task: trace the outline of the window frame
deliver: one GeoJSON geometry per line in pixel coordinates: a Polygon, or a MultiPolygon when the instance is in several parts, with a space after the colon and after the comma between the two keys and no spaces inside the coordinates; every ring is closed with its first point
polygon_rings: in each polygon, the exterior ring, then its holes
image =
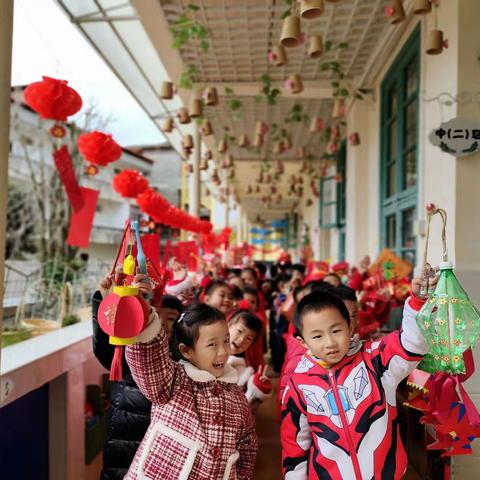
{"type": "Polygon", "coordinates": [[[401,257],[407,252],[414,250],[416,257],[417,253],[417,241],[413,247],[406,247],[403,243],[403,223],[404,213],[413,208],[415,216],[417,211],[418,199],[418,192],[419,158],[418,152],[419,132],[419,114],[420,104],[419,100],[421,71],[420,66],[421,53],[420,44],[420,30],[418,26],[402,49],[397,58],[385,76],[381,85],[380,172],[380,235],[382,248],[387,247],[387,218],[394,214],[396,219],[395,240],[395,245],[388,247],[401,257]],[[394,161],[391,160],[389,139],[390,131],[390,126],[393,120],[390,110],[390,97],[392,90],[396,85],[397,91],[397,105],[395,117],[396,124],[396,140],[394,161]],[[414,145],[406,145],[407,123],[406,125],[407,107],[413,102],[417,102],[416,121],[416,141],[414,145]],[[408,188],[403,185],[406,180],[406,158],[413,150],[416,155],[416,184],[408,188]],[[417,74],[417,86],[415,91],[407,97],[407,78],[408,68],[412,62],[416,62],[417,74]],[[394,194],[388,195],[388,168],[393,162],[395,166],[395,189],[394,194]]]}

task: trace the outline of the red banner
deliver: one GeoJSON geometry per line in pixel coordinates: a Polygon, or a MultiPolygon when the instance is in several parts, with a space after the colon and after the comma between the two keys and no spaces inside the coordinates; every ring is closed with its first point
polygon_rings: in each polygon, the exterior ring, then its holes
{"type": "Polygon", "coordinates": [[[70,226],[67,239],[67,244],[73,246],[81,248],[88,248],[93,221],[96,210],[97,201],[99,195],[99,191],[83,187],[80,187],[81,192],[84,202],[83,207],[79,210],[73,212],[70,222],[70,226]]]}
{"type": "Polygon", "coordinates": [[[77,180],[70,155],[67,146],[63,146],[53,153],[54,162],[70,202],[74,211],[77,212],[83,208],[84,201],[80,187],[77,180]]]}

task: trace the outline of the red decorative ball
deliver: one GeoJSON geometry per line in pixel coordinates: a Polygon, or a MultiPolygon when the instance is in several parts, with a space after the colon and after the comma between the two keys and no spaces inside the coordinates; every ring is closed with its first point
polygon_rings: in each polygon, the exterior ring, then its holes
{"type": "Polygon", "coordinates": [[[136,197],[136,201],[142,211],[146,214],[153,218],[156,222],[166,224],[165,219],[170,206],[168,200],[159,193],[153,188],[148,188],[136,197]]]}
{"type": "Polygon", "coordinates": [[[65,80],[54,79],[43,75],[42,81],[32,83],[24,90],[24,98],[27,105],[40,115],[41,118],[59,121],[66,121],[68,116],[74,115],[82,108],[82,100],[79,94],[72,88],[66,85],[69,83],[65,80]]]}
{"type": "Polygon", "coordinates": [[[66,135],[66,131],[64,127],[63,126],[59,124],[56,124],[50,129],[49,134],[56,138],[62,138],[66,135]]]}
{"type": "Polygon", "coordinates": [[[91,163],[96,164],[101,166],[105,166],[112,162],[116,161],[122,156],[122,149],[115,141],[112,136],[98,131],[91,132],[80,135],[77,140],[78,147],[80,152],[85,159],[91,163]]]}
{"type": "Polygon", "coordinates": [[[435,205],[432,203],[428,203],[426,207],[427,211],[430,212],[434,210],[435,209],[435,205]]]}
{"type": "Polygon", "coordinates": [[[148,180],[139,172],[135,170],[124,170],[115,176],[112,183],[115,190],[122,196],[128,198],[135,198],[147,189],[149,184],[148,180]]]}

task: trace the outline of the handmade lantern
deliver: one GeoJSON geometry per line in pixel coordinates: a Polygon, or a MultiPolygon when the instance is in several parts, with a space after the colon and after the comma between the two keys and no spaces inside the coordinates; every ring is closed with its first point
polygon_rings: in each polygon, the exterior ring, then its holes
{"type": "Polygon", "coordinates": [[[80,152],[84,159],[93,164],[101,166],[105,166],[112,162],[116,161],[122,156],[122,149],[115,141],[112,136],[99,131],[94,131],[80,135],[77,140],[77,144],[80,152]]]}
{"type": "Polygon", "coordinates": [[[47,76],[43,76],[41,81],[32,83],[24,90],[24,97],[26,104],[39,114],[41,118],[59,121],[66,121],[68,117],[78,112],[82,106],[82,100],[79,94],[72,88],[68,86],[68,81],[56,79],[47,76]]]}
{"type": "Polygon", "coordinates": [[[135,198],[147,189],[149,184],[148,180],[139,172],[135,170],[124,170],[115,176],[112,183],[114,188],[122,197],[129,198],[135,198]]]}
{"type": "Polygon", "coordinates": [[[319,58],[323,53],[323,41],[321,35],[314,35],[310,37],[309,45],[308,54],[310,58],[319,58]]]}
{"type": "Polygon", "coordinates": [[[163,100],[168,100],[173,98],[174,92],[173,83],[168,81],[163,81],[160,88],[160,98],[165,99],[163,100]]]}
{"type": "Polygon", "coordinates": [[[283,21],[283,23],[280,41],[283,46],[288,48],[295,47],[299,45],[301,40],[300,19],[298,16],[292,15],[288,15],[283,21]]]}
{"type": "MultiPolygon", "coordinates": [[[[110,380],[117,381],[122,380],[122,362],[123,346],[134,344],[138,335],[148,325],[149,307],[138,295],[139,291],[138,287],[131,285],[135,272],[135,260],[131,253],[131,244],[130,253],[122,263],[122,272],[115,276],[113,292],[105,297],[100,304],[98,312],[98,322],[100,327],[109,337],[109,343],[116,346],[110,371],[110,380]]],[[[127,246],[130,242],[130,224],[125,230],[111,273],[115,273],[117,263],[122,254],[126,252],[127,246]]]]}
{"type": "Polygon", "coordinates": [[[300,14],[302,18],[307,19],[311,19],[316,18],[322,15],[324,11],[324,0],[302,0],[300,10],[300,14]]]}
{"type": "Polygon", "coordinates": [[[432,215],[440,214],[444,223],[442,239],[443,243],[443,261],[440,265],[440,277],[434,292],[417,316],[417,323],[425,338],[430,349],[422,361],[420,368],[433,374],[439,371],[455,374],[461,374],[465,373],[463,354],[467,349],[475,345],[480,334],[480,314],[467,295],[453,272],[453,265],[448,261],[446,249],[445,231],[446,223],[446,214],[444,210],[434,208],[428,214],[427,247],[432,215]]]}

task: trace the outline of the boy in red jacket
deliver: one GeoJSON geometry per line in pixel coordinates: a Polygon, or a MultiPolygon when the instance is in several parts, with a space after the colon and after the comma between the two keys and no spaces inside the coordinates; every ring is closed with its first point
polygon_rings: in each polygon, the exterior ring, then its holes
{"type": "Polygon", "coordinates": [[[427,351],[427,346],[416,324],[416,313],[424,302],[418,298],[421,280],[416,278],[412,284],[412,295],[405,305],[401,329],[377,341],[351,343],[352,331],[349,314],[342,300],[327,292],[313,292],[299,301],[295,322],[300,335],[299,341],[309,350],[300,360],[283,393],[281,437],[283,452],[282,465],[284,478],[288,480],[339,480],[402,479],[407,466],[407,459],[400,437],[396,406],[396,390],[398,383],[410,373],[427,351]]]}

